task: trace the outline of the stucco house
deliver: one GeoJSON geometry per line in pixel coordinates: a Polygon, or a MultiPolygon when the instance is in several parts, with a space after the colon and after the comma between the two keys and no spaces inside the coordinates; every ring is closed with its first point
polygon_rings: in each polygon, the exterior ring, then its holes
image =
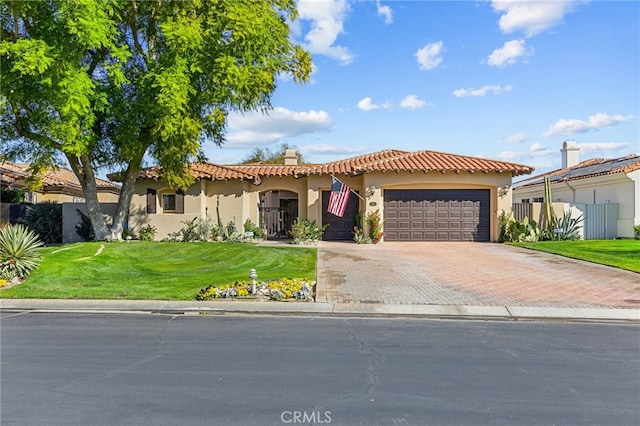
{"type": "MultiPolygon", "coordinates": [[[[27,201],[33,203],[49,201],[58,203],[73,202],[84,202],[84,197],[80,183],[72,170],[64,168],[53,168],[46,171],[42,178],[42,187],[33,191],[28,190],[27,178],[31,175],[28,164],[20,163],[0,162],[0,180],[2,188],[23,189],[27,192],[27,201]]],[[[108,180],[96,178],[98,201],[103,202],[117,202],[121,186],[108,180]]]]}
{"type": "Polygon", "coordinates": [[[499,233],[497,218],[500,211],[510,209],[512,177],[532,173],[533,167],[508,162],[430,151],[411,152],[396,150],[386,150],[321,164],[297,164],[295,151],[289,150],[282,165],[257,164],[243,165],[192,164],[190,169],[197,182],[184,191],[172,189],[158,177],[158,169],[151,167],[140,172],[131,204],[129,227],[134,233],[144,225],[156,226],[158,240],[184,227],[184,222],[193,218],[208,216],[225,224],[233,221],[240,230],[247,219],[267,230],[270,238],[285,237],[295,217],[314,221],[319,225],[329,224],[324,236],[324,240],[352,240],[357,213],[364,219],[368,213],[379,209],[384,221],[384,241],[497,241],[499,233]],[[344,217],[338,217],[326,212],[331,188],[332,174],[361,197],[351,194],[344,217]]]}
{"type": "Polygon", "coordinates": [[[546,173],[527,178],[514,184],[513,195],[514,202],[519,203],[544,202],[544,177],[549,176],[551,186],[552,202],[561,202],[576,206],[583,212],[597,211],[589,207],[601,207],[602,220],[613,223],[612,229],[605,238],[634,238],[633,226],[640,223],[640,156],[635,154],[614,159],[594,158],[584,161],[579,161],[579,145],[574,141],[564,141],[562,149],[562,168],[546,173]],[[606,218],[607,214],[614,217],[606,218]]]}

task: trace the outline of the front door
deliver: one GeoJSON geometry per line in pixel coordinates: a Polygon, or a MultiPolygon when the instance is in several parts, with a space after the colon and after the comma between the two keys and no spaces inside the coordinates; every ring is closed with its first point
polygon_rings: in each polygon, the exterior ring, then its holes
{"type": "Polygon", "coordinates": [[[355,194],[350,194],[346,209],[343,217],[339,217],[332,214],[327,211],[328,202],[331,191],[322,191],[322,225],[329,224],[324,233],[323,240],[331,241],[349,240],[353,240],[353,231],[356,224],[356,216],[359,206],[359,199],[355,194]]]}

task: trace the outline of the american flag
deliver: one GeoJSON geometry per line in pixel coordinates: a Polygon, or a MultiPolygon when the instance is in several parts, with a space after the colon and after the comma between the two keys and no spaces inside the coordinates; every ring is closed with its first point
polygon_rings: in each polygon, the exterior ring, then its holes
{"type": "Polygon", "coordinates": [[[331,193],[329,198],[328,207],[328,212],[333,214],[339,217],[342,217],[345,211],[348,201],[350,193],[350,188],[339,180],[332,176],[332,182],[331,193]]]}

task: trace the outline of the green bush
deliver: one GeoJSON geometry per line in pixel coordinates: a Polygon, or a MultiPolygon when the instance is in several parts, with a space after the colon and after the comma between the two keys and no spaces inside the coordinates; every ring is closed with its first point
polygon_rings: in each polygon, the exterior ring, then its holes
{"type": "Polygon", "coordinates": [[[6,189],[2,188],[4,189],[0,189],[0,202],[5,203],[21,203],[25,202],[26,198],[26,194],[24,190],[20,189],[6,189]]]}
{"type": "Polygon", "coordinates": [[[319,227],[314,221],[310,221],[306,219],[302,220],[299,217],[295,219],[290,232],[294,244],[303,244],[309,242],[316,242],[321,238],[329,224],[319,227]]]}
{"type": "Polygon", "coordinates": [[[40,240],[46,244],[54,244],[62,242],[62,206],[54,202],[47,201],[30,206],[27,211],[25,218],[25,224],[39,236],[40,240]]]}
{"type": "Polygon", "coordinates": [[[154,241],[157,233],[157,229],[154,226],[150,225],[146,225],[146,226],[141,228],[138,232],[138,238],[142,241],[154,241]]]}
{"type": "Polygon", "coordinates": [[[634,231],[634,235],[636,239],[640,238],[640,224],[638,225],[634,225],[633,227],[634,231]]]}
{"type": "Polygon", "coordinates": [[[78,209],[76,209],[77,213],[81,217],[81,222],[75,226],[76,232],[80,237],[84,241],[93,241],[95,238],[93,227],[88,216],[78,209]]]}
{"type": "Polygon", "coordinates": [[[260,239],[264,237],[264,234],[263,229],[256,225],[250,220],[252,219],[247,219],[244,224],[244,232],[253,232],[254,238],[260,239]]]}
{"type": "Polygon", "coordinates": [[[181,229],[177,232],[170,234],[167,240],[177,242],[211,241],[215,231],[215,227],[211,219],[208,216],[204,218],[197,217],[183,222],[186,226],[181,229]]]}
{"type": "Polygon", "coordinates": [[[22,225],[12,225],[0,229],[0,278],[11,280],[14,278],[25,279],[29,275],[32,270],[36,269],[41,261],[39,254],[39,248],[43,246],[36,233],[22,225]]]}

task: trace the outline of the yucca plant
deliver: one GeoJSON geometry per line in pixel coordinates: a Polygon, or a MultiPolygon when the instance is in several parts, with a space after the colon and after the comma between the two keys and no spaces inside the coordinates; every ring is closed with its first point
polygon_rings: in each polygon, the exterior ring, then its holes
{"type": "Polygon", "coordinates": [[[14,278],[25,279],[33,270],[37,268],[41,260],[39,253],[39,249],[43,244],[35,233],[22,225],[18,224],[0,228],[0,276],[9,280],[14,278]]]}

